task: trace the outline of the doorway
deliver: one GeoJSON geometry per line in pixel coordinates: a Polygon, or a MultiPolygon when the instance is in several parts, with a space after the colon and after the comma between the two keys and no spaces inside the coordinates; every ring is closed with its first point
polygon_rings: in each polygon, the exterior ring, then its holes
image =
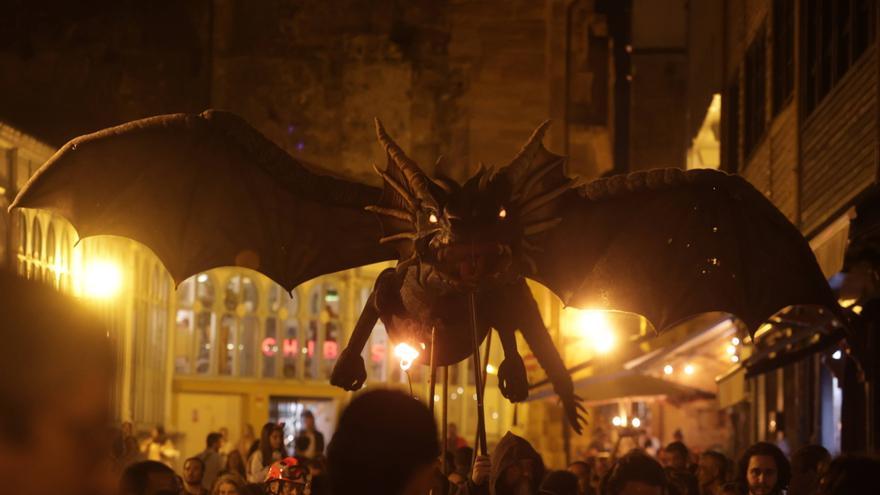
{"type": "Polygon", "coordinates": [[[298,432],[302,430],[301,414],[306,410],[311,411],[314,416],[316,429],[324,435],[326,447],[333,435],[337,418],[337,405],[334,399],[322,399],[295,397],[271,396],[269,414],[271,422],[284,423],[284,441],[289,453],[293,455],[293,442],[298,432]]]}

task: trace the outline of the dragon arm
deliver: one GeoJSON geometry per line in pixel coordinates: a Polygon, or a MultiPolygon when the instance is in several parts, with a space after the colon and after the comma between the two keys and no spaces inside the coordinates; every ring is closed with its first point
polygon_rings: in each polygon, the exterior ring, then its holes
{"type": "MultiPolygon", "coordinates": [[[[545,326],[536,302],[524,279],[509,286],[501,299],[504,303],[496,311],[496,321],[505,351],[506,360],[517,354],[515,340],[512,345],[509,341],[505,344],[504,339],[512,340],[513,333],[502,331],[502,328],[519,328],[537,360],[545,371],[562,403],[572,428],[579,434],[586,421],[580,412],[585,410],[580,403],[581,399],[574,394],[572,381],[563,363],[545,326]]],[[[502,372],[499,367],[499,378],[502,372]]]]}
{"type": "Polygon", "coordinates": [[[342,351],[332,372],[330,382],[333,385],[348,391],[353,391],[361,388],[366,379],[366,368],[361,354],[372,331],[379,317],[379,313],[375,303],[376,297],[374,289],[370,295],[364,308],[359,317],[347,346],[342,351]]]}

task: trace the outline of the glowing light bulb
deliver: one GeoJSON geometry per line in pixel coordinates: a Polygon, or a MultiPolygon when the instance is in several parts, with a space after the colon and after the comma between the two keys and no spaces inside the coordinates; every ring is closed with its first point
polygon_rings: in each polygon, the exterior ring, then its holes
{"type": "Polygon", "coordinates": [[[412,366],[414,360],[419,357],[419,352],[411,346],[405,343],[398,343],[393,350],[394,354],[400,361],[400,366],[401,370],[406,371],[412,366]]]}
{"type": "Polygon", "coordinates": [[[599,354],[605,354],[612,350],[616,342],[616,336],[614,331],[604,312],[591,310],[584,310],[579,313],[577,319],[577,326],[583,336],[585,342],[599,354]]]}
{"type": "Polygon", "coordinates": [[[670,375],[674,372],[674,368],[670,365],[668,364],[664,366],[663,371],[665,375],[670,375]]]}
{"type": "Polygon", "coordinates": [[[684,367],[684,370],[685,374],[689,375],[693,375],[695,371],[694,365],[688,364],[684,367]]]}
{"type": "Polygon", "coordinates": [[[732,355],[736,354],[736,347],[733,345],[729,345],[728,347],[727,345],[726,351],[728,355],[732,355]]]}
{"type": "Polygon", "coordinates": [[[637,428],[639,428],[641,424],[641,422],[639,418],[635,417],[631,420],[631,423],[632,427],[637,428]]]}
{"type": "Polygon", "coordinates": [[[738,337],[733,337],[731,340],[731,344],[735,346],[736,346],[740,345],[741,341],[738,337]]]}
{"type": "Polygon", "coordinates": [[[84,271],[83,282],[84,293],[91,297],[103,299],[110,298],[116,295],[122,287],[122,276],[121,271],[116,264],[105,260],[96,260],[87,264],[84,271]]]}
{"type": "Polygon", "coordinates": [[[616,416],[612,418],[612,424],[615,426],[621,426],[623,423],[622,417],[616,416]]]}
{"type": "Polygon", "coordinates": [[[842,358],[842,354],[841,350],[837,350],[832,354],[832,358],[835,360],[839,360],[842,358]]]}

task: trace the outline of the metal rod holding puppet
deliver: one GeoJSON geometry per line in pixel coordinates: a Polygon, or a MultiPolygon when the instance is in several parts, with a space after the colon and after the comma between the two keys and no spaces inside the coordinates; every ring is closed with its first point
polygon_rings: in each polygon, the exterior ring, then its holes
{"type": "Polygon", "coordinates": [[[478,450],[482,456],[488,456],[485,426],[483,395],[483,378],[479,348],[479,339],[477,333],[477,327],[475,297],[472,291],[470,295],[471,322],[473,341],[473,349],[474,371],[475,386],[477,395],[477,435],[478,443],[475,447],[475,451],[478,450]]]}

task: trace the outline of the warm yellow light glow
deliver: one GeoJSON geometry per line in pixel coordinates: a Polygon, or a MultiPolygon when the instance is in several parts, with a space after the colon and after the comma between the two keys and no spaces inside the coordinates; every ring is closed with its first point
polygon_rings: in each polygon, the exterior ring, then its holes
{"type": "Polygon", "coordinates": [[[639,418],[635,417],[631,420],[631,423],[632,427],[637,428],[639,428],[641,424],[641,422],[639,418]]]}
{"type": "Polygon", "coordinates": [[[674,372],[674,368],[670,365],[668,364],[664,366],[663,371],[665,375],[670,375],[674,372]]]}
{"type": "Polygon", "coordinates": [[[732,355],[730,358],[733,363],[738,363],[740,359],[738,355],[732,355]]]}
{"type": "Polygon", "coordinates": [[[733,345],[729,345],[728,347],[727,345],[726,351],[728,355],[732,355],[736,354],[736,347],[733,345]]]}
{"type": "Polygon", "coordinates": [[[577,318],[577,326],[583,337],[585,343],[599,354],[605,354],[612,350],[615,344],[616,338],[614,331],[610,324],[605,313],[601,311],[587,310],[579,311],[577,318]]]}
{"type": "Polygon", "coordinates": [[[411,346],[405,343],[400,343],[395,346],[394,351],[394,355],[400,359],[400,366],[403,371],[407,371],[411,367],[414,360],[418,358],[419,352],[411,346]]]}
{"type": "Polygon", "coordinates": [[[83,275],[83,289],[86,295],[96,298],[104,299],[113,297],[118,293],[122,286],[122,276],[121,271],[116,264],[106,260],[95,260],[86,265],[83,275]]]}
{"type": "Polygon", "coordinates": [[[739,338],[737,337],[733,337],[731,340],[732,345],[736,346],[740,345],[741,342],[739,338]]]}
{"type": "Polygon", "coordinates": [[[851,308],[852,312],[856,314],[861,314],[862,310],[863,309],[861,305],[853,305],[851,308]]]}
{"type": "Polygon", "coordinates": [[[616,416],[612,418],[612,424],[615,426],[620,426],[623,424],[623,420],[621,417],[617,416],[616,416]]]}
{"type": "Polygon", "coordinates": [[[202,283],[204,283],[208,281],[208,275],[203,273],[197,276],[197,282],[202,283]]]}
{"type": "Polygon", "coordinates": [[[493,365],[489,364],[487,364],[486,367],[486,372],[491,375],[493,375],[497,374],[497,370],[493,365]]]}
{"type": "Polygon", "coordinates": [[[690,375],[694,374],[695,370],[694,366],[690,364],[687,364],[684,368],[684,373],[688,375],[690,375]]]}

